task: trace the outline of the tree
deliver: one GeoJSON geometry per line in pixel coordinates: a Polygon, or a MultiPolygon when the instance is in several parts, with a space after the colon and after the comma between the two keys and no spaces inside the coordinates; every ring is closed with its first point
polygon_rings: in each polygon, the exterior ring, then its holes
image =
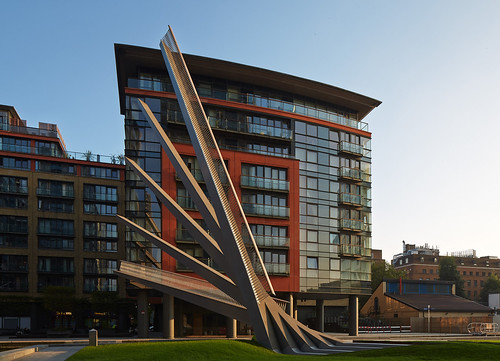
{"type": "Polygon", "coordinates": [[[480,293],[480,301],[486,304],[488,303],[489,294],[498,293],[500,293],[500,280],[497,275],[493,275],[489,276],[484,285],[480,293]]]}
{"type": "Polygon", "coordinates": [[[405,270],[397,270],[390,264],[386,262],[376,262],[372,264],[371,273],[371,283],[372,293],[374,292],[384,279],[397,279],[401,278],[405,279],[407,276],[405,270]]]}
{"type": "Polygon", "coordinates": [[[465,297],[464,285],[464,281],[461,276],[457,269],[456,262],[454,257],[440,257],[439,268],[439,279],[446,281],[451,281],[455,283],[456,291],[456,295],[461,297],[465,297]]]}

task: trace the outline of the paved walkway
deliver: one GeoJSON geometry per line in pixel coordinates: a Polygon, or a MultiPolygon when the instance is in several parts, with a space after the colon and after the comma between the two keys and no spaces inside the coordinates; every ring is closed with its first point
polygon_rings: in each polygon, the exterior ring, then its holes
{"type": "Polygon", "coordinates": [[[66,360],[71,356],[86,346],[74,346],[53,346],[47,347],[31,354],[20,358],[15,359],[15,361],[62,361],[66,360]]]}

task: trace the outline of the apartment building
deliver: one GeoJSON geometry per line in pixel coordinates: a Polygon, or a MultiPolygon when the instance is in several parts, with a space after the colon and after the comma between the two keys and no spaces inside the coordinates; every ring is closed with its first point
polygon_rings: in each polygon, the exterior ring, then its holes
{"type": "Polygon", "coordinates": [[[124,281],[117,278],[113,273],[117,268],[119,260],[125,258],[125,248],[120,236],[123,227],[116,223],[115,214],[124,212],[125,189],[123,157],[115,156],[106,158],[97,154],[68,152],[58,128],[55,124],[39,123],[39,127],[30,127],[20,117],[14,107],[0,105],[0,296],[2,303],[0,310],[0,330],[27,329],[35,331],[59,327],[73,328],[80,327],[91,327],[98,316],[89,314],[78,324],[74,314],[69,313],[47,316],[43,304],[44,293],[49,286],[70,287],[77,298],[88,298],[96,291],[110,291],[121,297],[125,296],[124,281]],[[12,308],[15,302],[21,302],[25,307],[12,308]]]}
{"type": "MultiPolygon", "coordinates": [[[[302,321],[324,330],[325,322],[333,328],[342,323],[349,302],[357,304],[357,296],[370,294],[371,236],[371,134],[364,119],[380,102],[374,99],[329,85],[268,70],[200,56],[184,55],[189,70],[256,241],[265,266],[278,296],[289,301],[302,321]]],[[[120,107],[125,123],[125,155],[135,161],[194,218],[203,221],[140,110],[137,99],[145,100],[203,189],[204,184],[169,77],[159,50],[116,44],[115,49],[120,107]]],[[[127,170],[125,216],[214,268],[218,267],[168,211],[160,206],[153,195],[131,171],[127,170]]],[[[225,320],[198,307],[175,300],[176,335],[220,333],[225,326],[225,320]]],[[[127,259],[167,270],[193,275],[186,267],[160,251],[136,234],[126,230],[127,259]]],[[[149,302],[154,306],[161,301],[153,291],[149,302]]],[[[245,332],[244,325],[240,325],[240,332],[245,332]]],[[[161,313],[160,307],[156,307],[157,315],[161,313]]]]}

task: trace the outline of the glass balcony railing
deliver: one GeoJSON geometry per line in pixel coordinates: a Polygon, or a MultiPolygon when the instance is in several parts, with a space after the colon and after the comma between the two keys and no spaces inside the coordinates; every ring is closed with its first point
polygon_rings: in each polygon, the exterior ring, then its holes
{"type": "Polygon", "coordinates": [[[185,209],[196,210],[197,208],[194,202],[191,197],[179,196],[177,196],[177,202],[181,207],[185,209]]]}
{"type": "Polygon", "coordinates": [[[281,263],[264,263],[266,270],[269,275],[289,275],[290,271],[290,266],[289,264],[281,263]]]}
{"type": "Polygon", "coordinates": [[[343,229],[358,231],[368,231],[369,229],[369,225],[360,220],[352,219],[341,219],[340,222],[340,228],[343,229]]]}
{"type": "Polygon", "coordinates": [[[263,135],[272,137],[276,137],[286,139],[292,139],[292,132],[290,129],[274,127],[267,126],[258,124],[254,124],[245,122],[238,122],[232,121],[225,119],[218,119],[214,117],[209,117],[209,122],[212,128],[228,130],[247,133],[263,135]]]}
{"type": "MultiPolygon", "coordinates": [[[[357,129],[368,131],[368,124],[351,118],[345,114],[329,109],[304,105],[264,96],[244,92],[197,88],[200,97],[214,98],[224,100],[253,105],[261,107],[279,110],[320,119],[330,122],[347,126],[357,129]]],[[[128,87],[132,88],[143,89],[158,91],[174,92],[172,85],[168,82],[157,80],[147,80],[128,78],[128,87]]]]}
{"type": "Polygon", "coordinates": [[[341,167],[340,170],[340,177],[357,181],[371,182],[371,178],[370,174],[364,172],[359,169],[352,168],[346,167],[341,167]]]}
{"type": "Polygon", "coordinates": [[[42,188],[37,188],[37,195],[45,196],[58,197],[63,197],[74,198],[74,190],[72,189],[68,189],[58,190],[42,188]]]}
{"type": "Polygon", "coordinates": [[[258,246],[273,247],[289,247],[289,237],[269,236],[255,235],[254,238],[258,246]]]}
{"type": "Polygon", "coordinates": [[[248,215],[285,218],[289,217],[289,207],[284,207],[268,205],[259,204],[243,203],[242,205],[244,212],[248,215]]]}
{"type": "Polygon", "coordinates": [[[32,135],[48,137],[53,138],[58,138],[58,132],[53,130],[49,130],[31,127],[17,126],[12,125],[8,124],[0,124],[0,130],[11,131],[9,132],[16,133],[32,135]]]}
{"type": "Polygon", "coordinates": [[[341,253],[343,256],[362,257],[371,257],[371,249],[369,249],[362,247],[358,245],[346,244],[342,244],[340,250],[341,248],[341,253]]]}
{"type": "Polygon", "coordinates": [[[118,200],[118,195],[116,194],[99,193],[89,192],[84,192],[84,200],[100,201],[117,202],[118,200]]]}
{"type": "Polygon", "coordinates": [[[340,151],[343,152],[349,153],[361,156],[363,155],[363,148],[362,146],[357,144],[351,143],[345,141],[341,141],[340,144],[340,151]]]}
{"type": "MultiPolygon", "coordinates": [[[[200,169],[191,169],[190,171],[193,176],[195,179],[196,180],[200,182],[204,182],[204,179],[202,173],[200,169]]],[[[176,173],[176,179],[179,180],[181,180],[180,179],[176,173]]]]}
{"type": "Polygon", "coordinates": [[[284,191],[289,191],[289,182],[285,180],[281,180],[277,179],[267,178],[251,176],[241,175],[241,185],[243,186],[255,188],[264,189],[284,191]]]}
{"type": "Polygon", "coordinates": [[[341,193],[340,196],[340,202],[344,204],[356,205],[360,206],[371,207],[371,200],[365,198],[360,195],[353,194],[347,193],[341,193]]]}
{"type": "Polygon", "coordinates": [[[13,184],[0,184],[0,192],[8,193],[12,193],[27,194],[28,192],[28,187],[26,186],[21,186],[13,184]]]}
{"type": "MultiPolygon", "coordinates": [[[[216,270],[221,271],[225,271],[219,265],[210,258],[195,258],[199,261],[203,263],[216,270]]],[[[179,262],[177,262],[177,266],[176,267],[177,271],[192,271],[191,268],[188,267],[179,262]]]]}

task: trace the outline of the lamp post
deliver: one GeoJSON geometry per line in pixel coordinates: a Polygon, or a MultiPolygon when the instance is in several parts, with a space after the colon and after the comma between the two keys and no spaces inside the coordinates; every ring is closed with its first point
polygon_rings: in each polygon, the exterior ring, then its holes
{"type": "Polygon", "coordinates": [[[428,320],[428,333],[430,333],[431,323],[431,318],[430,320],[431,314],[430,315],[431,307],[430,305],[427,306],[428,320]]]}

